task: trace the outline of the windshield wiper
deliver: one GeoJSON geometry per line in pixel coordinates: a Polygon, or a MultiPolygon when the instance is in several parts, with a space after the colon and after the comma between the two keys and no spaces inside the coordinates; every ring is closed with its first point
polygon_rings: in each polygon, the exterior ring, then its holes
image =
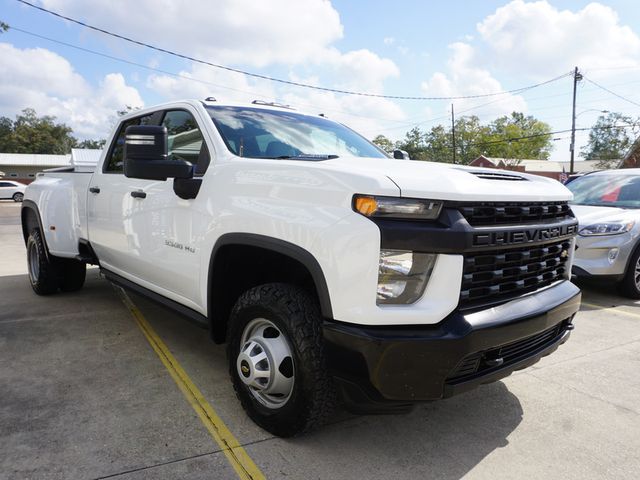
{"type": "Polygon", "coordinates": [[[299,159],[304,160],[319,161],[339,158],[339,156],[334,154],[300,154],[296,155],[284,155],[273,158],[278,159],[299,159]]]}

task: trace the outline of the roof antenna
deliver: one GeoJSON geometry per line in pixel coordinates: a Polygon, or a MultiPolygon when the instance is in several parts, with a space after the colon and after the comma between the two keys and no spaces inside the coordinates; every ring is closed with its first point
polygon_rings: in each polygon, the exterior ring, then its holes
{"type": "Polygon", "coordinates": [[[205,101],[210,102],[215,102],[217,101],[215,97],[211,96],[205,98],[205,101]]]}

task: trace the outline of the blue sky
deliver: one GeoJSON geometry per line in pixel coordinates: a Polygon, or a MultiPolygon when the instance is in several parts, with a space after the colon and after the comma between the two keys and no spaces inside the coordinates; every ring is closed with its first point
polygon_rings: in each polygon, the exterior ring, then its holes
{"type": "MultiPolygon", "coordinates": [[[[209,61],[257,73],[334,88],[390,95],[450,97],[488,94],[528,86],[568,73],[577,64],[588,78],[628,99],[623,100],[585,81],[578,88],[578,127],[590,127],[602,109],[638,116],[640,100],[640,12],[635,1],[471,1],[427,2],[412,1],[276,0],[258,2],[247,0],[192,1],[144,0],[129,2],[121,0],[83,2],[70,0],[32,0],[39,5],[96,26],[209,61]]],[[[80,27],[11,0],[0,0],[0,19],[14,28],[0,36],[0,115],[12,117],[23,108],[33,107],[41,114],[51,114],[71,125],[80,138],[106,137],[115,120],[115,111],[127,105],[142,106],[177,98],[213,96],[227,101],[245,101],[257,98],[287,102],[304,111],[322,112],[359,130],[372,139],[378,132],[397,140],[415,124],[424,130],[446,121],[451,102],[460,114],[477,114],[485,122],[514,110],[523,111],[550,123],[555,131],[571,127],[571,77],[521,93],[482,98],[433,101],[388,100],[348,96],[279,85],[206,67],[140,47],[80,27]],[[89,53],[18,31],[23,30],[143,66],[138,66],[89,53]]],[[[557,134],[552,160],[568,159],[568,134],[557,134]]],[[[578,148],[586,141],[586,132],[577,133],[578,148]]]]}

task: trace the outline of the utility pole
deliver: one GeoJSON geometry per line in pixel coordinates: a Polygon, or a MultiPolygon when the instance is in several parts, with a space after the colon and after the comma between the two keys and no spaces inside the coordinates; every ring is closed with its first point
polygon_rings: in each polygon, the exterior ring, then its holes
{"type": "Polygon", "coordinates": [[[577,84],[583,77],[576,66],[574,71],[573,92],[572,117],[571,141],[570,146],[570,170],[569,174],[574,174],[574,165],[575,143],[575,132],[576,110],[576,98],[577,84]]]}
{"type": "Polygon", "coordinates": [[[456,152],[455,131],[454,110],[454,106],[452,102],[451,107],[451,115],[452,135],[453,156],[453,163],[456,164],[456,152]]]}

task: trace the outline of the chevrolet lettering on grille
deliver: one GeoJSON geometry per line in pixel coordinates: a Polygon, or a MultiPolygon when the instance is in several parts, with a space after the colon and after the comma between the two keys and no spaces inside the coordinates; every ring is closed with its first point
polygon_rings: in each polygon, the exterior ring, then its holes
{"type": "Polygon", "coordinates": [[[485,247],[514,245],[548,241],[574,235],[577,233],[578,226],[576,222],[575,224],[561,225],[548,228],[534,229],[526,229],[522,230],[474,233],[472,245],[475,247],[485,247]]]}

